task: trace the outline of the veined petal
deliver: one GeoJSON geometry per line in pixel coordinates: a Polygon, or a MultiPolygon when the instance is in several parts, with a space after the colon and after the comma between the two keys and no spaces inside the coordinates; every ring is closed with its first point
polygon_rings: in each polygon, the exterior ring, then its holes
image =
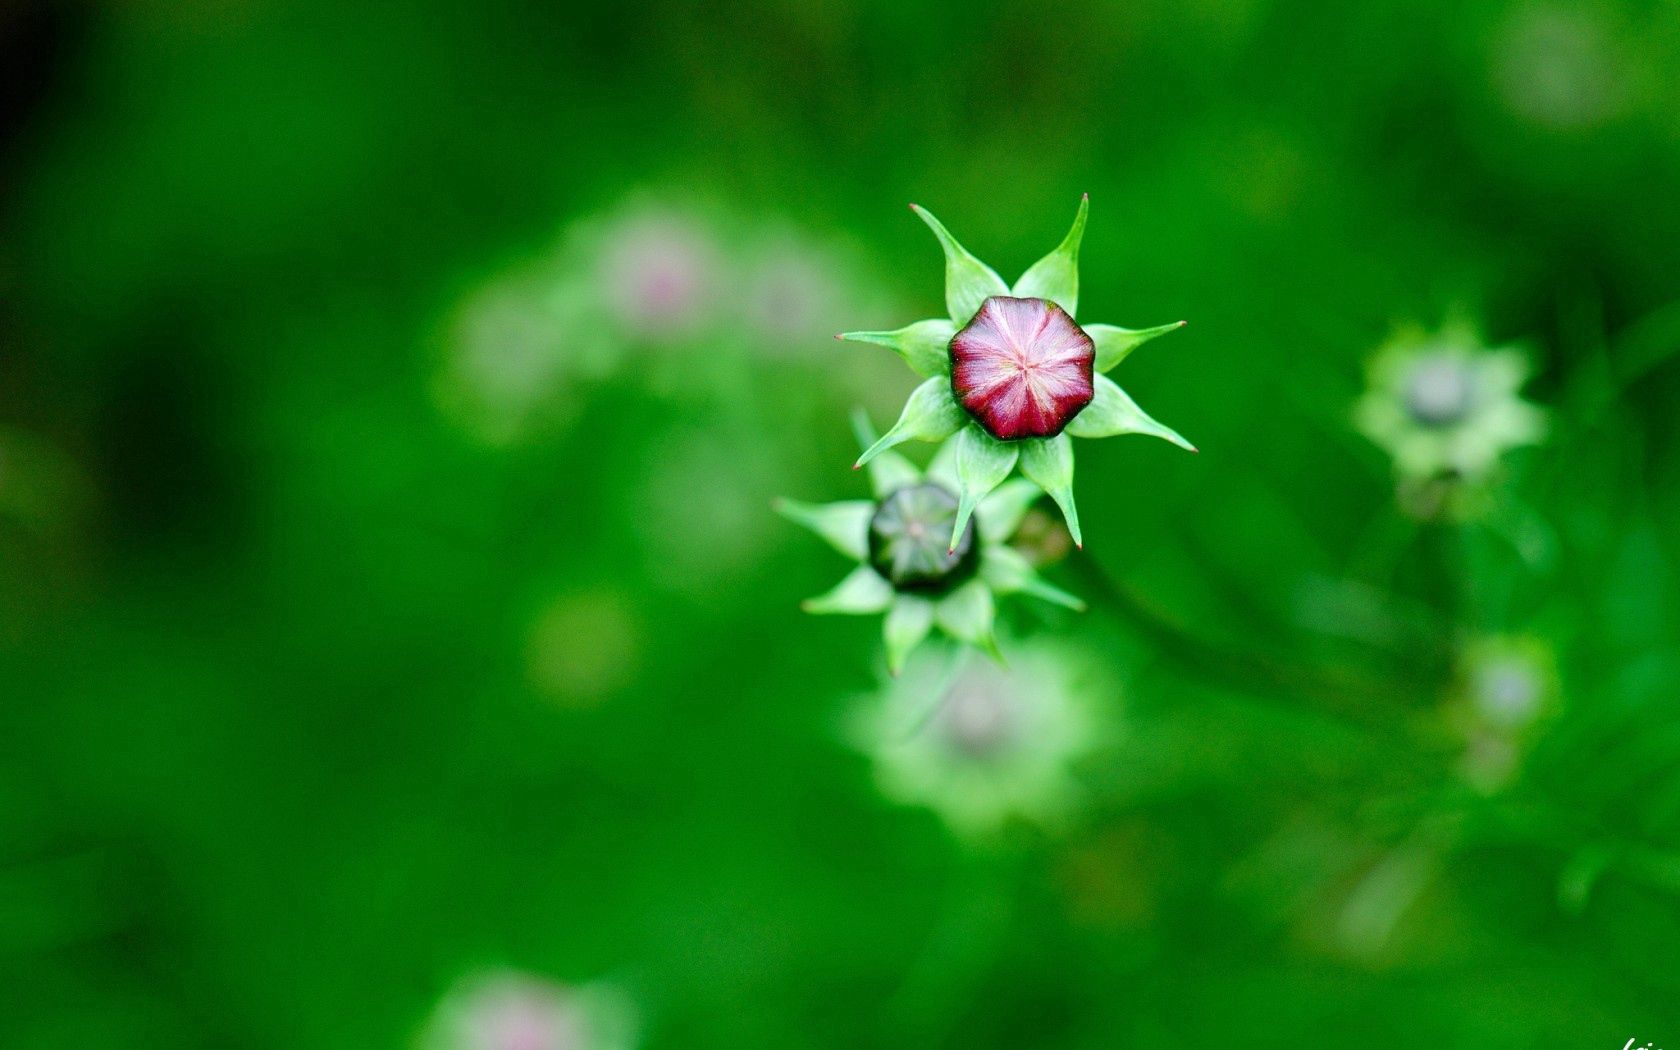
{"type": "Polygon", "coordinates": [[[911,208],[931,229],[941,244],[946,259],[946,303],[951,320],[957,325],[967,324],[987,297],[1008,294],[1008,286],[995,272],[967,251],[931,213],[912,203],[911,208]]]}
{"type": "Polygon", "coordinates": [[[855,561],[863,561],[867,556],[867,540],[869,523],[876,505],[869,501],[846,501],[823,504],[813,504],[787,499],[777,499],[774,504],[776,511],[789,520],[801,525],[822,538],[838,551],[855,561]]]}
{"type": "Polygon", "coordinates": [[[977,505],[975,515],[981,535],[990,543],[1002,543],[1015,533],[1027,511],[1043,492],[1032,482],[1018,478],[1003,483],[977,505]]]}
{"type": "MultiPolygon", "coordinates": [[[[905,458],[893,452],[881,452],[867,464],[867,472],[873,494],[879,500],[902,488],[917,484],[922,480],[922,472],[905,458]]],[[[860,448],[865,450],[875,444],[879,438],[865,411],[860,408],[854,410],[852,418],[854,431],[860,448]]]]}
{"type": "Polygon", "coordinates": [[[886,450],[911,439],[940,441],[957,432],[967,420],[967,416],[953,398],[948,380],[941,377],[928,379],[913,391],[897,423],[859,458],[854,467],[861,467],[886,450]]]}
{"type": "Polygon", "coordinates": [[[1088,209],[1088,193],[1082,197],[1072,227],[1058,247],[1030,267],[1015,284],[1011,294],[1018,297],[1047,299],[1062,307],[1069,316],[1077,316],[1078,280],[1077,258],[1086,224],[1088,209]]]}
{"type": "Polygon", "coordinates": [[[929,635],[934,619],[934,602],[921,597],[901,594],[896,597],[888,611],[883,623],[883,632],[889,671],[895,676],[900,673],[908,656],[929,635]]]}
{"type": "Polygon", "coordinates": [[[1120,363],[1137,347],[1160,336],[1176,331],[1186,325],[1186,320],[1140,330],[1133,330],[1105,324],[1089,324],[1082,327],[1096,344],[1095,370],[1100,373],[1109,371],[1120,363]]]}
{"type": "Polygon", "coordinates": [[[935,607],[935,618],[942,630],[953,638],[978,646],[996,654],[996,644],[992,634],[995,618],[995,607],[991,590],[981,579],[974,579],[958,588],[940,600],[935,607]]]}
{"type": "Polygon", "coordinates": [[[999,594],[1025,593],[1077,611],[1083,611],[1086,605],[1081,599],[1044,581],[1021,553],[1006,545],[987,545],[982,552],[981,577],[993,591],[999,594]]]}
{"type": "Polygon", "coordinates": [[[817,614],[843,614],[864,615],[882,612],[892,604],[895,593],[885,579],[868,566],[860,566],[827,593],[804,601],[801,606],[806,612],[817,614]]]}
{"type": "Polygon", "coordinates": [[[1097,375],[1094,384],[1095,392],[1092,402],[1066,427],[1066,434],[1084,438],[1099,438],[1130,433],[1142,433],[1162,438],[1192,452],[1198,450],[1175,431],[1149,417],[1123,390],[1105,376],[1097,375]]]}
{"type": "Polygon", "coordinates": [[[1065,432],[1053,438],[1021,442],[1020,464],[1023,474],[1049,494],[1063,512],[1067,526],[1076,546],[1082,548],[1082,537],[1072,490],[1074,460],[1071,440],[1065,432]]]}
{"type": "Polygon", "coordinates": [[[1017,461],[1018,451],[1014,444],[997,441],[976,424],[972,423],[960,431],[955,440],[956,448],[955,460],[958,483],[959,505],[950,541],[951,549],[955,548],[979,502],[996,488],[1007,477],[1017,461]]]}
{"type": "Polygon", "coordinates": [[[841,333],[835,337],[841,340],[886,346],[894,351],[916,372],[926,378],[948,374],[950,368],[948,346],[957,326],[948,319],[933,319],[917,322],[895,331],[841,333]]]}

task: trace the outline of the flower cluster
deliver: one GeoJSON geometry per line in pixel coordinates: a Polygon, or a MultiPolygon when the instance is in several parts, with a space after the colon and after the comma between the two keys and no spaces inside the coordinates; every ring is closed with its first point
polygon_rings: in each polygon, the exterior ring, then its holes
{"type": "Polygon", "coordinates": [[[869,467],[874,498],[819,506],[783,501],[780,511],[819,534],[858,565],[834,590],[805,604],[809,612],[884,613],[888,665],[896,674],[912,650],[935,629],[958,641],[994,651],[994,596],[1022,592],[1078,609],[1079,600],[1047,584],[1010,541],[1035,499],[1046,493],[1060,509],[1075,545],[1084,546],[1074,495],[1072,437],[1097,438],[1129,433],[1154,435],[1194,452],[1182,435],[1149,417],[1107,374],[1144,342],[1182,327],[1184,321],[1140,330],[1076,322],[1079,295],[1078,256],[1088,214],[1088,199],[1082,199],[1071,229],[1058,246],[1010,285],[966,250],[929,211],[910,206],[932,231],[944,251],[946,317],[919,321],[897,330],[843,332],[838,339],[887,346],[923,377],[894,425],[878,439],[862,424],[863,449],[855,467],[869,467]],[[942,443],[925,474],[892,450],[911,439],[942,443]]]}
{"type": "Polygon", "coordinates": [[[1546,430],[1544,412],[1521,398],[1519,391],[1529,376],[1528,361],[1518,349],[1490,349],[1465,325],[1450,325],[1435,333],[1412,330],[1395,335],[1369,362],[1367,391],[1354,412],[1359,430],[1390,454],[1401,483],[1413,486],[1443,482],[1462,487],[1476,485],[1489,479],[1508,450],[1539,442],[1546,430]]]}

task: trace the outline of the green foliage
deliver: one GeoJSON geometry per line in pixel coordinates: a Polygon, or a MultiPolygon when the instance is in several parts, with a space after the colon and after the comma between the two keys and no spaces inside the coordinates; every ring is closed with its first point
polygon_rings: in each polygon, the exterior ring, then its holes
{"type": "MultiPolygon", "coordinates": [[[[533,974],[538,1002],[603,988],[602,1027],[647,1047],[1540,1047],[1680,1044],[1680,430],[1680,194],[1680,27],[1672,5],[1512,0],[1072,4],[1034,12],[1003,3],[521,5],[260,3],[13,5],[5,24],[0,359],[0,1047],[373,1048],[435,1038],[489,974],[533,974]],[[857,502],[922,469],[955,486],[956,461],[907,444],[849,477],[848,409],[891,421],[920,381],[948,385],[942,348],[989,273],[960,259],[956,302],[941,293],[933,242],[901,205],[923,199],[1002,272],[1065,281],[1079,233],[1037,265],[1085,190],[1098,202],[1078,258],[1078,317],[1196,324],[1133,331],[1091,324],[1097,367],[1205,450],[1192,458],[1151,440],[1079,444],[1080,553],[1020,475],[978,505],[1017,536],[979,567],[995,603],[1005,659],[975,665],[1058,725],[1005,769],[925,753],[944,665],[931,601],[870,620],[797,616],[797,603],[844,578],[846,558],[770,511],[776,495],[857,502]],[[1470,317],[1486,347],[1522,346],[1545,438],[1482,458],[1477,491],[1406,468],[1357,426],[1367,371],[1394,328],[1470,317]],[[1535,673],[1532,705],[1487,684],[1516,659],[1535,673]],[[913,661],[896,681],[872,664],[881,633],[913,661]]],[[[1018,464],[1073,513],[1071,461],[1045,445],[1018,464]]],[[[942,617],[959,634],[980,623],[978,600],[942,617]]]]}

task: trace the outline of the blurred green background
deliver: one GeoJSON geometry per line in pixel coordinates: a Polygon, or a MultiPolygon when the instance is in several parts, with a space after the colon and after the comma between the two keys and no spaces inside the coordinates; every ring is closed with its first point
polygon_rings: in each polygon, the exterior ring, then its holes
{"type": "Polygon", "coordinates": [[[1680,531],[1680,311],[1680,12],[1673,3],[1216,0],[572,5],[149,0],[0,7],[0,1044],[9,1047],[405,1047],[461,976],[496,968],[622,989],[648,1047],[1148,1046],[1587,1047],[1680,1043],[1680,531]],[[846,412],[863,403],[884,426],[915,380],[889,353],[829,338],[939,313],[938,248],[903,205],[918,201],[1009,276],[1054,244],[1088,190],[1082,316],[1133,326],[1192,321],[1128,361],[1116,378],[1202,455],[1138,437],[1081,445],[1078,487],[1087,547],[1048,572],[1094,602],[1086,616],[1015,612],[1015,635],[1082,646],[1106,666],[1106,744],[1080,766],[1080,811],[1066,825],[957,836],[931,810],[885,798],[844,728],[850,708],[879,685],[876,622],[803,617],[796,602],[839,579],[839,558],[768,511],[772,497],[858,498],[846,412]],[[1396,325],[1457,315],[1530,353],[1552,437],[1509,458],[1488,518],[1416,521],[1399,511],[1387,458],[1350,426],[1366,359],[1396,325]],[[1523,637],[1556,665],[1558,710],[1497,791],[1468,787],[1448,717],[1462,653],[1490,637],[1523,637]]]}

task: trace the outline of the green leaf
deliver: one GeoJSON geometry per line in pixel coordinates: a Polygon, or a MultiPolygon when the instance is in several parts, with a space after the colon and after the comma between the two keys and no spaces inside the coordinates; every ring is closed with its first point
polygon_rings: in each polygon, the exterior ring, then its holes
{"type": "Polygon", "coordinates": [[[961,641],[978,646],[996,654],[997,650],[993,634],[995,609],[992,592],[982,580],[974,579],[953,591],[938,602],[935,608],[935,619],[946,634],[961,641]]]}
{"type": "Polygon", "coordinates": [[[779,498],[774,504],[775,510],[786,518],[808,529],[822,538],[838,551],[855,561],[863,561],[867,556],[868,526],[876,508],[872,501],[846,501],[824,504],[814,504],[779,498]]]}
{"type": "Polygon", "coordinates": [[[1025,593],[1077,611],[1083,611],[1086,605],[1081,599],[1044,581],[1020,552],[1006,545],[987,546],[982,552],[981,577],[993,591],[999,594],[1025,593]]]}
{"type": "Polygon", "coordinates": [[[1001,544],[1014,534],[1031,505],[1039,499],[1043,492],[1030,481],[1018,478],[1005,482],[979,502],[975,511],[977,524],[983,538],[1001,544]]]}
{"type": "Polygon", "coordinates": [[[895,331],[871,331],[841,333],[835,337],[841,340],[886,346],[898,353],[912,370],[925,377],[932,377],[949,374],[950,368],[949,344],[956,331],[956,325],[947,319],[933,319],[917,322],[895,331]]]}
{"type": "Polygon", "coordinates": [[[1009,294],[1008,286],[996,273],[961,246],[937,218],[920,206],[912,204],[911,209],[928,225],[940,242],[946,258],[946,303],[951,320],[958,326],[966,325],[978,311],[984,300],[992,296],[1009,294]]]}
{"type": "Polygon", "coordinates": [[[862,467],[884,451],[909,440],[941,441],[959,430],[968,418],[953,397],[949,380],[941,377],[928,379],[913,391],[897,423],[879,440],[862,454],[853,467],[862,467]]]}
{"type": "Polygon", "coordinates": [[[1088,194],[1083,196],[1071,228],[1059,246],[1028,269],[1016,283],[1011,294],[1018,297],[1047,299],[1062,307],[1070,317],[1076,316],[1078,297],[1078,274],[1077,259],[1088,215],[1088,194]]]}
{"type": "Polygon", "coordinates": [[[859,566],[835,587],[822,595],[809,599],[802,603],[802,608],[807,612],[815,614],[843,614],[864,615],[882,612],[890,606],[896,594],[886,580],[868,566],[859,566]]]}
{"type": "MultiPolygon", "coordinates": [[[[884,452],[876,455],[866,467],[873,495],[879,500],[902,488],[914,485],[921,481],[923,473],[908,460],[893,452],[884,452]]],[[[867,449],[877,441],[878,437],[865,411],[860,408],[854,410],[852,419],[854,430],[860,449],[867,449]]]]}
{"type": "Polygon", "coordinates": [[[1186,320],[1141,330],[1133,330],[1105,324],[1093,324],[1081,326],[1092,339],[1096,346],[1095,370],[1100,373],[1106,373],[1122,362],[1137,347],[1160,336],[1179,330],[1186,325],[1186,320]]]}
{"type": "Polygon", "coordinates": [[[1141,433],[1162,438],[1192,452],[1198,450],[1175,431],[1149,417],[1124,391],[1105,376],[1096,375],[1093,400],[1068,424],[1064,433],[1083,438],[1099,438],[1131,433],[1141,433]]]}
{"type": "Polygon", "coordinates": [[[1053,438],[1019,442],[1022,446],[1020,461],[1022,473],[1039,486],[1055,501],[1062,511],[1070,533],[1076,545],[1082,549],[1082,537],[1072,490],[1074,462],[1071,438],[1065,432],[1053,438]]]}
{"type": "Polygon", "coordinates": [[[979,502],[996,488],[1009,474],[1016,464],[1018,451],[1014,444],[999,441],[988,434],[977,424],[971,423],[959,432],[955,440],[955,461],[958,484],[959,506],[950,541],[950,549],[954,549],[979,502]]]}
{"type": "Polygon", "coordinates": [[[927,599],[911,595],[898,595],[889,609],[883,623],[883,632],[889,671],[895,676],[900,673],[909,654],[925,639],[932,627],[934,616],[934,604],[927,599]]]}

